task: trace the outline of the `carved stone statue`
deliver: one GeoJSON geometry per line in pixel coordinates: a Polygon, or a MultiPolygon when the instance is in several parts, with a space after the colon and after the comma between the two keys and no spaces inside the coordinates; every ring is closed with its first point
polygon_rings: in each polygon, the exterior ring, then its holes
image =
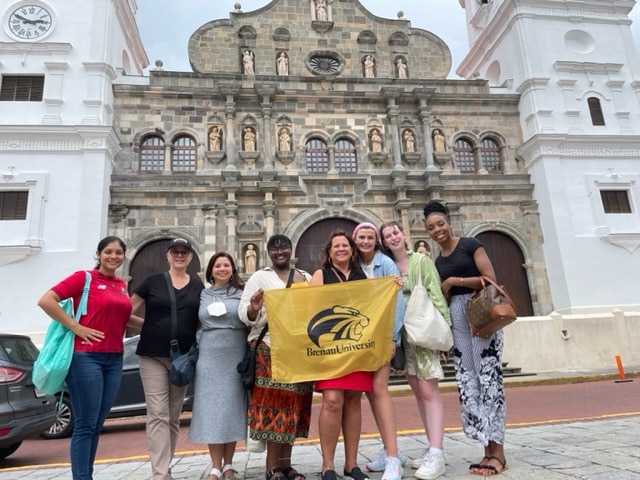
{"type": "Polygon", "coordinates": [[[281,52],[278,57],[277,62],[277,74],[280,76],[287,76],[289,73],[289,61],[287,55],[283,52],[281,52]]]}
{"type": "Polygon", "coordinates": [[[410,153],[416,152],[415,151],[415,140],[414,135],[412,131],[408,129],[406,129],[403,133],[404,144],[405,148],[405,152],[410,153]]]}
{"type": "Polygon", "coordinates": [[[316,0],[316,19],[319,21],[328,21],[328,9],[326,0],[316,0]]]}
{"type": "Polygon", "coordinates": [[[371,132],[370,136],[371,142],[371,150],[374,152],[379,153],[377,152],[382,152],[382,138],[378,129],[373,129],[371,132]]]}
{"type": "Polygon", "coordinates": [[[250,152],[256,151],[256,137],[253,129],[249,127],[245,127],[243,130],[243,141],[244,151],[252,151],[250,152]]]}
{"type": "Polygon", "coordinates": [[[221,145],[222,133],[220,127],[216,126],[212,126],[210,130],[209,135],[209,150],[214,151],[218,151],[221,149],[221,145]]]}
{"type": "Polygon", "coordinates": [[[254,56],[253,52],[249,50],[245,50],[243,53],[243,73],[249,75],[255,74],[254,65],[254,56]]]}
{"type": "Polygon", "coordinates": [[[257,264],[257,254],[255,248],[253,244],[248,244],[246,249],[244,261],[245,265],[245,273],[250,274],[255,273],[257,264]]]}
{"type": "Polygon", "coordinates": [[[397,72],[397,77],[400,79],[406,79],[408,78],[407,73],[407,66],[403,58],[399,58],[396,60],[397,72]]]}
{"type": "Polygon", "coordinates": [[[291,137],[288,129],[283,127],[279,132],[279,150],[285,152],[291,151],[291,137]]]}
{"type": "Polygon", "coordinates": [[[430,253],[425,243],[426,242],[420,241],[417,248],[417,253],[419,253],[423,254],[427,256],[430,256],[430,253]]]}
{"type": "Polygon", "coordinates": [[[437,152],[444,152],[445,150],[445,138],[441,131],[441,130],[436,129],[433,133],[433,137],[434,149],[437,152]]]}
{"type": "Polygon", "coordinates": [[[375,78],[374,68],[375,66],[375,60],[373,56],[368,54],[365,58],[363,63],[364,67],[364,74],[365,78],[375,78]]]}

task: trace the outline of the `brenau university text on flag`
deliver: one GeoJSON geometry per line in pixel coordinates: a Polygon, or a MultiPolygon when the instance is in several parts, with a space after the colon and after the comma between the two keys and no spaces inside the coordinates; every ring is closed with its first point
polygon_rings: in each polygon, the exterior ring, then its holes
{"type": "Polygon", "coordinates": [[[392,349],[392,337],[397,291],[397,285],[393,276],[317,286],[268,290],[263,293],[270,333],[272,378],[278,382],[290,383],[335,378],[356,371],[374,371],[390,361],[392,349]]]}

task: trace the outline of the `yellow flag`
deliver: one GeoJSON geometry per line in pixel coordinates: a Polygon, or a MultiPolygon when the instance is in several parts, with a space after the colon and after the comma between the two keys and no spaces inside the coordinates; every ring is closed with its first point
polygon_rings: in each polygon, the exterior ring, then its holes
{"type": "Polygon", "coordinates": [[[277,289],[265,290],[264,298],[270,333],[272,378],[278,382],[293,383],[336,378],[355,371],[374,371],[390,361],[397,288],[392,276],[302,288],[277,289]]]}

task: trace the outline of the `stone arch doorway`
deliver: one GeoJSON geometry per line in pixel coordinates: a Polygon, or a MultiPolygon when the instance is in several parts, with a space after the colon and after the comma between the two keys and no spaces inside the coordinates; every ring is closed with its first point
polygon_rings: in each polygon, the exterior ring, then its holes
{"type": "MultiPolygon", "coordinates": [[[[164,272],[168,270],[168,264],[166,258],[166,254],[168,245],[172,238],[167,238],[151,242],[140,248],[130,263],[129,273],[130,279],[128,285],[129,295],[133,294],[134,289],[150,274],[164,272]]],[[[194,255],[188,267],[187,272],[193,276],[198,277],[200,270],[200,263],[197,255],[194,255]]],[[[127,336],[131,336],[139,333],[139,329],[134,329],[127,326],[127,336]]],[[[139,313],[144,316],[144,311],[139,313]]]]}
{"type": "Polygon", "coordinates": [[[322,259],[322,251],[332,231],[340,229],[350,234],[358,223],[349,219],[332,217],[317,222],[312,225],[305,231],[297,242],[294,255],[297,260],[296,266],[312,274],[316,270],[320,267],[320,263],[322,259]]]}
{"type": "Polygon", "coordinates": [[[499,283],[505,286],[516,305],[516,312],[518,316],[533,316],[534,314],[527,274],[524,266],[525,260],[521,249],[513,239],[504,233],[491,231],[479,233],[476,237],[483,245],[492,263],[499,283]]]}

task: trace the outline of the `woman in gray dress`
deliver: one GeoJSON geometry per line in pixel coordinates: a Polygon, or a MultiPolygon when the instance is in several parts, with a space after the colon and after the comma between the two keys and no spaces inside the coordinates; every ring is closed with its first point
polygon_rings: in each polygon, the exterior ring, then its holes
{"type": "Polygon", "coordinates": [[[210,259],[205,272],[205,279],[212,285],[201,292],[199,316],[202,327],[202,334],[199,344],[199,357],[196,367],[195,392],[192,419],[189,434],[189,440],[197,443],[207,443],[213,467],[207,480],[235,480],[235,471],[232,464],[237,441],[246,438],[247,419],[245,393],[235,366],[242,360],[247,343],[247,331],[245,325],[238,319],[238,306],[244,286],[239,279],[235,263],[231,256],[225,252],[218,252],[210,259]]]}

